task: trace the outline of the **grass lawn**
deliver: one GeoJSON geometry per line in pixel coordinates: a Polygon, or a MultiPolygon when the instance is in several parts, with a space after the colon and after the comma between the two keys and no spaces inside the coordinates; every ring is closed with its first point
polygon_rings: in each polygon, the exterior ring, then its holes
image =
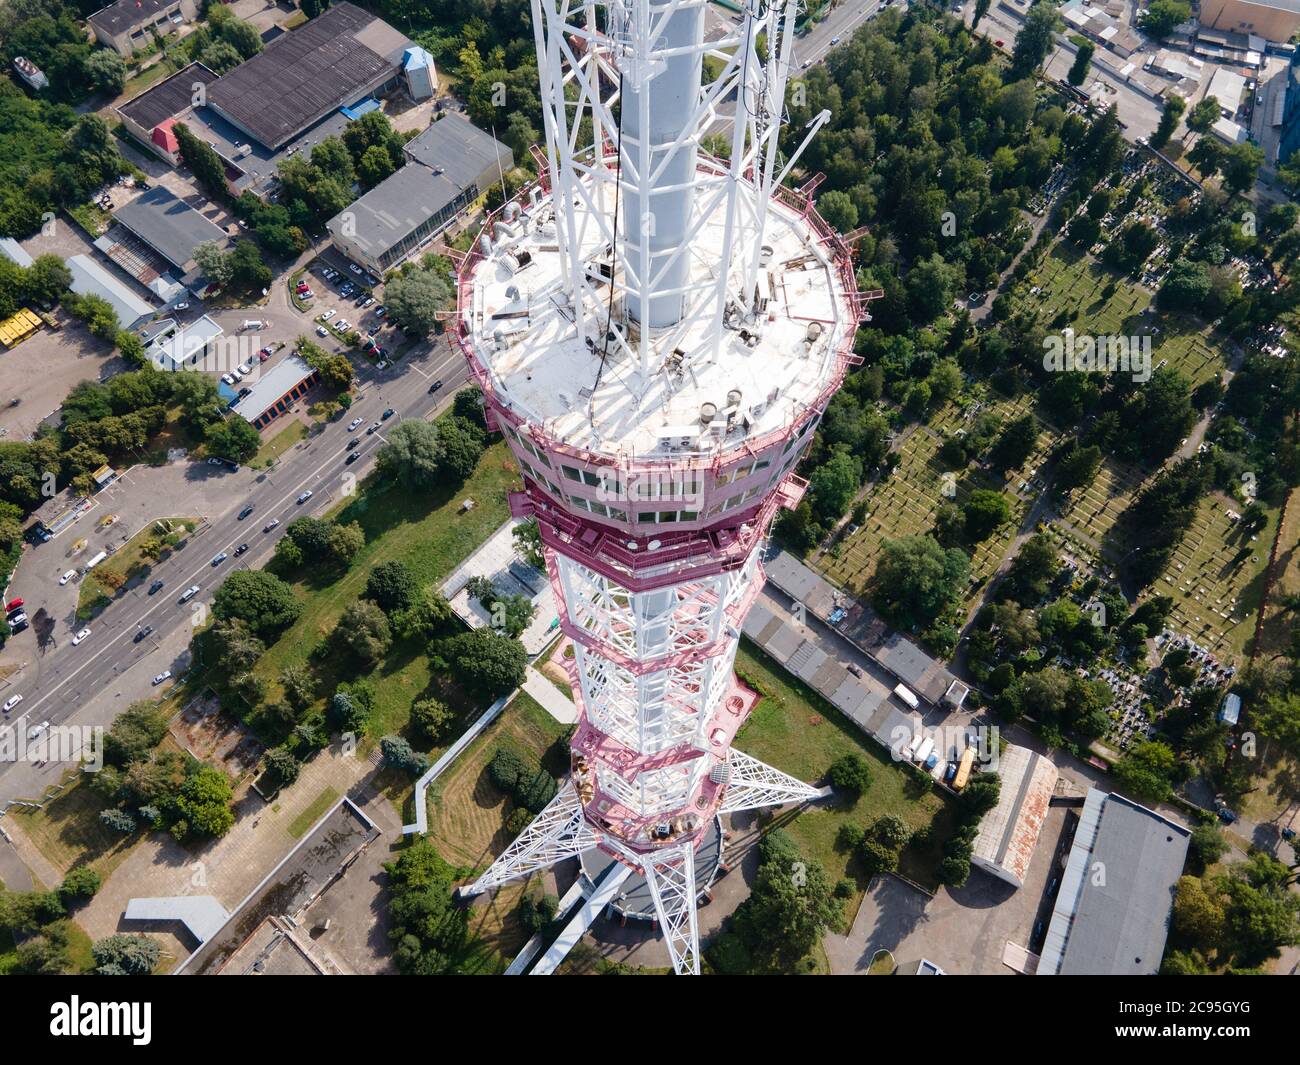
{"type": "MultiPolygon", "coordinates": [[[[11,932],[7,928],[0,927],[0,976],[8,975],[17,959],[16,948],[11,932]]],[[[0,893],[5,890],[4,882],[0,880],[0,893]]]]}
{"type": "Polygon", "coordinates": [[[336,790],[326,786],[313,802],[302,811],[287,827],[288,833],[295,839],[301,838],[338,800],[340,796],[336,790]]]}
{"type": "MultiPolygon", "coordinates": [[[[445,860],[460,868],[484,869],[514,838],[504,827],[514,803],[491,783],[487,769],[498,748],[506,747],[531,763],[541,763],[556,776],[567,770],[554,746],[566,729],[527,694],[520,692],[499,717],[448,769],[429,791],[429,838],[445,860]]],[[[507,884],[470,910],[470,929],[478,941],[477,963],[485,971],[500,971],[529,938],[516,920],[517,903],[532,881],[507,884]]]]}
{"type": "Polygon", "coordinates": [[[762,696],[736,739],[735,747],[809,783],[822,780],[831,763],[845,754],[857,754],[871,767],[871,787],[852,804],[816,805],[776,819],[776,823],[797,841],[806,855],[822,864],[833,882],[847,876],[856,882],[859,894],[845,908],[846,920],[851,920],[867,882],[855,859],[837,847],[836,837],[842,824],[855,823],[867,827],[884,814],[897,814],[914,830],[930,825],[930,839],[924,847],[909,845],[902,853],[899,873],[931,889],[938,887],[937,872],[943,845],[953,830],[953,807],[938,790],[922,787],[913,775],[891,761],[889,755],[828,702],[780,667],[746,639],[742,640],[736,663],[736,673],[762,696]]]}
{"type": "Polygon", "coordinates": [[[64,874],[76,865],[89,864],[106,880],[144,834],[139,832],[126,835],[110,830],[100,823],[99,814],[106,806],[90,788],[85,775],[79,774],[76,780],[57,796],[40,808],[13,807],[10,812],[22,830],[48,861],[64,874]]]}
{"type": "Polygon", "coordinates": [[[255,466],[266,466],[279,459],[305,437],[307,430],[306,424],[295,417],[272,437],[263,443],[250,465],[255,466]]]}
{"type": "MultiPolygon", "coordinates": [[[[141,545],[151,539],[163,542],[166,537],[177,534],[184,537],[198,525],[198,519],[193,517],[170,517],[156,520],[140,531],[118,550],[83,577],[78,590],[77,620],[89,620],[109,605],[118,592],[132,579],[142,579],[148,574],[153,562],[141,553],[141,545]]],[[[164,542],[162,558],[167,557],[171,550],[164,542]]]]}
{"type": "MultiPolygon", "coordinates": [[[[462,487],[448,487],[423,496],[368,481],[360,495],[329,513],[342,522],[359,522],[368,541],[347,572],[338,578],[307,569],[290,582],[305,605],[301,617],[263,656],[255,670],[271,683],[268,702],[281,697],[277,678],[286,666],[306,664],[311,651],[331,633],[345,608],[362,595],[370,569],[380,562],[397,559],[407,563],[420,585],[439,584],[508,517],[507,493],[519,483],[516,468],[503,442],[488,447],[474,473],[462,487]],[[460,503],[471,497],[475,508],[462,513],[460,503]]],[[[376,704],[369,732],[371,738],[399,732],[407,725],[411,703],[430,689],[435,679],[423,648],[397,644],[387,658],[368,674],[375,689],[376,704]]],[[[338,682],[357,675],[351,664],[334,656],[314,664],[322,692],[332,693],[338,682]]]]}

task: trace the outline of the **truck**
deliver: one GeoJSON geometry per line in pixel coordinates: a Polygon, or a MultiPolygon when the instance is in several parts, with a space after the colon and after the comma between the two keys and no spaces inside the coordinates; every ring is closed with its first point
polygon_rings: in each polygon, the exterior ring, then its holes
{"type": "Polygon", "coordinates": [[[88,572],[107,558],[107,551],[101,551],[88,561],[83,570],[88,572]]]}
{"type": "Polygon", "coordinates": [[[953,790],[960,791],[965,787],[970,775],[974,760],[975,748],[968,746],[964,751],[959,762],[956,774],[952,782],[953,790]]]}
{"type": "Polygon", "coordinates": [[[900,683],[893,690],[893,694],[906,705],[912,709],[919,709],[920,704],[918,698],[904,684],[900,683]]]}
{"type": "Polygon", "coordinates": [[[931,737],[926,737],[921,744],[914,755],[913,760],[918,764],[925,764],[928,758],[932,753],[934,749],[934,741],[931,737]]]}

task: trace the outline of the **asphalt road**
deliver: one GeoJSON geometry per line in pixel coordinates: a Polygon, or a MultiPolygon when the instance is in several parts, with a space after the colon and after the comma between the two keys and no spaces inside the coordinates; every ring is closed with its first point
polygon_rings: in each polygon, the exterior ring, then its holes
{"type": "MultiPolygon", "coordinates": [[[[462,357],[441,340],[425,353],[403,359],[399,366],[380,373],[363,367],[359,393],[347,416],[331,424],[302,450],[294,449],[271,471],[244,468],[226,475],[221,513],[206,515],[208,523],[191,537],[187,546],[152,568],[147,577],[88,624],[93,634],[76,647],[66,638],[41,657],[39,669],[29,667],[3,695],[23,694],[23,702],[4,717],[4,724],[30,729],[39,723],[62,724],[92,697],[107,689],[122,673],[154,658],[148,677],[169,667],[172,661],[159,653],[162,640],[182,626],[188,629],[196,603],[207,602],[230,570],[259,568],[271,557],[276,542],[291,518],[322,512],[337,504],[351,474],[358,482],[368,472],[388,430],[405,418],[428,418],[449,406],[456,391],[469,380],[469,371],[462,357]],[[397,411],[374,434],[365,435],[365,428],[391,406],[397,411]],[[356,450],[362,457],[350,466],[344,465],[348,442],[360,439],[356,450]],[[182,592],[195,583],[202,591],[188,603],[177,602],[182,592]],[[150,582],[163,579],[164,588],[151,597],[147,593],[150,582]],[[232,556],[215,568],[210,560],[223,550],[232,556]],[[155,631],[137,644],[134,637],[147,624],[155,631]],[[247,541],[250,550],[236,560],[233,555],[236,546],[247,541]],[[352,434],[346,429],[353,416],[365,419],[352,434]],[[238,512],[251,502],[255,510],[240,522],[238,512]],[[262,529],[274,517],[282,523],[268,534],[262,529]],[[308,489],[313,497],[301,506],[295,500],[308,489]],[[444,386],[432,395],[427,389],[438,378],[444,386]]],[[[15,762],[0,762],[0,781],[15,766],[15,762]]],[[[57,551],[61,542],[57,539],[34,550],[57,551]]],[[[65,767],[51,765],[53,777],[65,767]]]]}

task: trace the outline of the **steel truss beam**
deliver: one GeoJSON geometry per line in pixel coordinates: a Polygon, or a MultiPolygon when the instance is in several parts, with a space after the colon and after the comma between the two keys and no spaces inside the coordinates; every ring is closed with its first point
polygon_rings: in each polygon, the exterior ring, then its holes
{"type": "Polygon", "coordinates": [[[780,771],[734,748],[729,751],[726,767],[729,772],[729,781],[718,812],[725,814],[765,807],[800,803],[821,797],[827,793],[780,771]]]}
{"type": "Polygon", "coordinates": [[[699,939],[694,851],[694,845],[689,844],[656,853],[651,860],[644,862],[642,869],[652,896],[660,928],[664,935],[674,970],[679,975],[699,975],[699,939]]]}
{"type": "Polygon", "coordinates": [[[597,845],[598,837],[583,817],[582,807],[573,783],[569,779],[546,807],[474,883],[461,889],[462,896],[476,895],[576,856],[597,845]]]}

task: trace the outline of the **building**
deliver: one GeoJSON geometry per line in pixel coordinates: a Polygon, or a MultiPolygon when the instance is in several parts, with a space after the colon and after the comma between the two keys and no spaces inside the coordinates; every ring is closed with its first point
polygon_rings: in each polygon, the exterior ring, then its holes
{"type": "MultiPolygon", "coordinates": [[[[568,780],[535,820],[462,895],[478,894],[571,857],[579,857],[594,888],[576,921],[593,919],[606,906],[655,920],[676,973],[700,973],[697,903],[719,868],[724,818],[738,812],[810,802],[826,794],[731,747],[757,698],[732,670],[742,629],[764,581],[764,548],[778,510],[799,505],[807,485],[793,471],[854,359],[853,340],[866,311],[847,245],[822,219],[808,195],[779,184],[779,170],[799,160],[759,150],[719,163],[697,151],[714,118],[700,97],[725,98],[745,78],[746,107],[737,110],[751,137],[777,137],[792,57],[779,6],[745,7],[706,41],[706,4],[680,5],[655,33],[631,31],[659,10],[653,0],[634,0],[607,26],[588,24],[584,11],[543,7],[535,33],[550,164],[542,179],[505,204],[460,266],[454,336],[483,392],[487,422],[502,431],[523,476],[509,503],[513,516],[536,519],[571,657],[565,659],[578,710],[568,780]],[[705,54],[735,55],[732,72],[702,74],[705,54]],[[764,37],[773,53],[760,63],[755,43],[764,37]],[[617,104],[619,129],[608,126],[617,104]]],[[[565,931],[532,971],[552,972],[575,938],[565,931]]]]}
{"type": "Polygon", "coordinates": [[[1190,830],[1117,794],[1090,789],[1084,803],[1036,972],[1041,975],[1154,975],[1160,968],[1169,926],[1175,886],[1183,870],[1190,837],[1190,830]],[[1104,877],[1095,875],[1098,868],[1105,869],[1104,877]]]}
{"type": "Polygon", "coordinates": [[[42,323],[41,319],[33,312],[26,308],[20,308],[15,314],[0,322],[0,343],[7,348],[12,348],[35,333],[40,327],[42,323]]]}
{"type": "Polygon", "coordinates": [[[1300,0],[1203,0],[1199,10],[1199,20],[1202,26],[1219,30],[1254,34],[1271,42],[1287,42],[1300,28],[1300,0]]]}
{"type": "Polygon", "coordinates": [[[296,354],[290,354],[279,362],[252,385],[249,393],[235,401],[232,408],[258,429],[263,429],[273,421],[290,410],[295,402],[307,394],[320,379],[320,374],[296,354]]]}
{"type": "Polygon", "coordinates": [[[1223,118],[1230,120],[1235,118],[1246,88],[1247,79],[1241,75],[1220,67],[1214,73],[1206,89],[1205,98],[1214,97],[1218,103],[1223,118]]]}
{"type": "Polygon", "coordinates": [[[152,291],[166,304],[189,292],[200,297],[208,285],[194,263],[194,250],[200,243],[213,242],[224,248],[228,240],[225,231],[163,186],[155,186],[118,210],[113,217],[114,225],[94,244],[126,272],[152,291]]]}
{"type": "Polygon", "coordinates": [[[30,267],[34,261],[32,256],[13,238],[3,237],[0,241],[0,254],[20,267],[30,267]]]}
{"type": "Polygon", "coordinates": [[[269,44],[263,51],[206,86],[208,106],[247,137],[272,150],[283,147],[331,113],[375,95],[382,95],[403,86],[402,63],[412,42],[387,23],[352,4],[343,1],[269,44]]]}
{"type": "Polygon", "coordinates": [[[210,360],[214,353],[215,342],[223,335],[223,329],[206,314],[178,331],[172,321],[172,329],[157,336],[146,348],[146,358],[161,369],[171,372],[188,369],[211,369],[210,360]]]}
{"type": "Polygon", "coordinates": [[[86,255],[75,255],[65,261],[72,274],[71,290],[80,295],[92,294],[104,298],[116,312],[119,325],[122,329],[131,330],[143,319],[155,314],[155,307],[132,289],[128,283],[120,280],[102,265],[86,255]]]}
{"type": "Polygon", "coordinates": [[[343,255],[378,277],[432,241],[514,163],[511,150],[458,115],[450,115],[434,123],[404,146],[407,163],[328,222],[332,243],[343,255]]]}
{"type": "Polygon", "coordinates": [[[199,6],[196,0],[119,0],[90,15],[87,20],[97,40],[126,58],[132,55],[136,49],[148,45],[155,35],[164,36],[178,26],[193,22],[196,18],[199,6]]]}
{"type": "Polygon", "coordinates": [[[997,769],[1000,780],[999,802],[982,820],[972,850],[971,865],[1018,888],[1023,887],[1058,778],[1057,768],[1047,757],[1023,747],[1009,744],[1000,754],[997,769]]]}
{"type": "Polygon", "coordinates": [[[200,64],[193,64],[117,108],[125,127],[139,142],[172,165],[179,165],[179,147],[174,128],[180,122],[213,148],[225,163],[229,191],[236,197],[247,191],[264,198],[274,192],[278,163],[343,132],[351,121],[379,106],[377,97],[402,89],[418,100],[436,89],[436,73],[414,53],[423,52],[393,27],[345,1],[332,7],[295,30],[273,39],[262,52],[221,77],[200,64]]]}

